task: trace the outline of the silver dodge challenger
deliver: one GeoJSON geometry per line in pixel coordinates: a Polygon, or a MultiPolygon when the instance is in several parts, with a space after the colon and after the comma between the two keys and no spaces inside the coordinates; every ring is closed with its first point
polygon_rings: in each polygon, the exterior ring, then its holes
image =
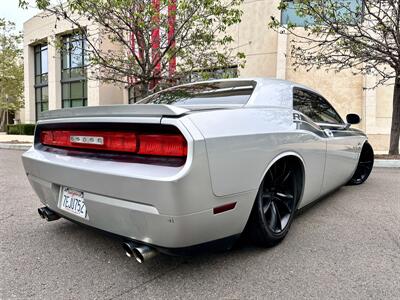
{"type": "Polygon", "coordinates": [[[314,90],[292,82],[265,78],[251,78],[210,81],[181,85],[153,94],[136,104],[65,109],[45,112],[36,127],[33,147],[22,155],[23,163],[30,183],[44,205],[38,209],[39,215],[48,221],[63,218],[122,237],[123,248],[127,255],[141,262],[159,252],[174,255],[188,255],[199,251],[229,249],[242,234],[261,246],[269,247],[278,244],[287,234],[296,211],[343,185],[359,185],[367,179],[373,167],[373,150],[365,134],[350,125],[360,123],[360,116],[348,113],[345,122],[324,97],[314,90]]]}

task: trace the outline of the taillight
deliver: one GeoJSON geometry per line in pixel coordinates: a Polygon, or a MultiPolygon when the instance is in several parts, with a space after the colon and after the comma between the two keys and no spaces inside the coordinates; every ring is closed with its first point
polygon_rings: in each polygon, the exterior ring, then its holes
{"type": "Polygon", "coordinates": [[[116,131],[93,131],[43,130],[40,135],[40,140],[41,144],[49,146],[73,148],[76,149],[88,149],[118,152],[126,152],[143,155],[177,157],[187,157],[187,143],[182,134],[152,134],[132,132],[116,131]]]}
{"type": "Polygon", "coordinates": [[[143,134],[138,136],[139,140],[139,145],[138,154],[146,155],[169,156],[174,156],[181,157],[187,155],[187,144],[185,139],[182,135],[172,134],[143,134]]]}
{"type": "Polygon", "coordinates": [[[131,152],[135,153],[137,151],[136,134],[128,132],[108,132],[86,131],[76,131],[55,130],[51,131],[41,131],[41,143],[44,145],[62,147],[102,150],[124,152],[131,152]]]}

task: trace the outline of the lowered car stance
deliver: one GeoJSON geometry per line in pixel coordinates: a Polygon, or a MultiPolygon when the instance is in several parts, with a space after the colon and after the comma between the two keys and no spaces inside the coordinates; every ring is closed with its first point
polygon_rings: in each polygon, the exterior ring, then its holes
{"type": "Polygon", "coordinates": [[[120,236],[127,255],[141,262],[159,252],[174,255],[184,255],[212,249],[229,249],[243,233],[257,245],[269,247],[278,244],[287,234],[296,211],[341,186],[362,184],[368,177],[373,167],[373,151],[365,134],[350,126],[361,122],[357,114],[348,114],[345,122],[327,100],[316,91],[292,82],[263,78],[218,80],[182,85],[153,94],[136,104],[65,109],[45,112],[36,126],[34,144],[22,157],[28,179],[44,206],[38,209],[39,215],[49,221],[63,218],[120,236]]]}

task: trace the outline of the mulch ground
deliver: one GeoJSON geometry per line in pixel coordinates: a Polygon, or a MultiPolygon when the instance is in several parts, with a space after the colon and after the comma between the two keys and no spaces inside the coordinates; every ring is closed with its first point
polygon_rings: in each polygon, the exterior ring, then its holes
{"type": "Polygon", "coordinates": [[[375,155],[375,159],[380,159],[395,160],[400,160],[400,155],[387,155],[382,154],[378,155],[375,155]]]}

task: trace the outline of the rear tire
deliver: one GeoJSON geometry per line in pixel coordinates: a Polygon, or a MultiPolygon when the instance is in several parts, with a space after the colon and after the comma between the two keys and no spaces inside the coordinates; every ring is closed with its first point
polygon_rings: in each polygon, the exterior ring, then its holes
{"type": "Polygon", "coordinates": [[[274,246],[284,239],[289,229],[293,219],[300,196],[303,182],[302,177],[302,167],[298,159],[294,157],[279,159],[268,171],[259,189],[249,220],[247,228],[247,233],[253,243],[265,247],[270,247],[274,246]]]}
{"type": "Polygon", "coordinates": [[[363,147],[360,156],[358,164],[355,172],[353,176],[347,184],[348,185],[359,185],[365,182],[369,176],[372,170],[374,162],[374,154],[372,146],[367,142],[366,142],[363,147]]]}

